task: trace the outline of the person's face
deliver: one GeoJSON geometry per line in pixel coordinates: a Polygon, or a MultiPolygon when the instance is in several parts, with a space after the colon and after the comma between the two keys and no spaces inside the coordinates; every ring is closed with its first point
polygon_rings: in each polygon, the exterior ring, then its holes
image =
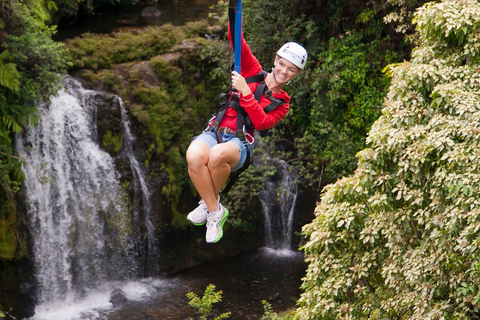
{"type": "Polygon", "coordinates": [[[281,57],[277,56],[276,55],[274,66],[275,64],[275,79],[278,83],[282,83],[280,84],[286,83],[291,80],[294,76],[298,74],[299,70],[299,68],[295,65],[289,61],[281,57]]]}

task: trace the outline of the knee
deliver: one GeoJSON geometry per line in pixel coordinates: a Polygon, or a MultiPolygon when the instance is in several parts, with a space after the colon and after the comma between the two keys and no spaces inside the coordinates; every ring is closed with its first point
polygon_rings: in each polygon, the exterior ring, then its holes
{"type": "Polygon", "coordinates": [[[186,154],[186,158],[188,165],[189,168],[195,171],[199,169],[200,167],[204,167],[207,165],[209,157],[208,153],[204,151],[196,149],[197,148],[188,148],[186,154]]]}
{"type": "Polygon", "coordinates": [[[210,157],[208,162],[208,166],[211,168],[216,168],[221,166],[225,164],[228,164],[227,157],[228,156],[226,150],[223,149],[225,148],[217,148],[213,147],[211,150],[210,157]]]}

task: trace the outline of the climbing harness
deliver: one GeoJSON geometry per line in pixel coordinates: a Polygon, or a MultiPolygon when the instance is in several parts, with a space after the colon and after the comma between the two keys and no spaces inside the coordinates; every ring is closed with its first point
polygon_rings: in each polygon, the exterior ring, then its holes
{"type": "MultiPolygon", "coordinates": [[[[240,106],[239,99],[240,93],[232,88],[228,93],[221,93],[217,99],[216,111],[213,116],[204,132],[208,132],[215,131],[218,141],[222,143],[220,133],[225,132],[230,133],[239,138],[245,145],[249,144],[253,145],[255,141],[253,135],[249,133],[253,128],[252,122],[246,111],[240,106]],[[237,124],[236,131],[225,127],[220,127],[220,124],[228,108],[233,108],[237,114],[237,124]]],[[[234,61],[234,70],[240,74],[241,72],[241,35],[242,11],[241,0],[229,0],[229,17],[230,29],[232,36],[232,44],[234,51],[233,57],[234,61]]],[[[272,102],[264,108],[265,113],[269,113],[279,106],[287,102],[277,98],[272,98],[272,92],[266,87],[265,78],[268,74],[265,70],[258,74],[245,79],[247,84],[254,83],[259,83],[254,93],[254,97],[258,103],[264,94],[272,102]]],[[[231,173],[227,182],[221,193],[227,194],[240,174],[250,166],[250,159],[251,157],[250,150],[247,146],[247,157],[242,167],[236,171],[231,173]]]]}

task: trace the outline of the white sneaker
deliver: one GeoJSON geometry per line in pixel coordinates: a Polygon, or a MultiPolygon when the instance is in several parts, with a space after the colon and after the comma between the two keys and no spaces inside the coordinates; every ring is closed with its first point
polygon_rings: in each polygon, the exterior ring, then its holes
{"type": "MultiPolygon", "coordinates": [[[[206,204],[202,198],[199,202],[199,206],[192,211],[188,214],[187,219],[193,224],[198,226],[203,225],[207,222],[207,216],[208,208],[206,204]]],[[[217,201],[218,203],[220,200],[220,196],[219,194],[217,201]]]]}
{"type": "Polygon", "coordinates": [[[228,209],[224,208],[223,205],[219,204],[219,208],[217,211],[207,214],[207,220],[206,243],[216,243],[222,238],[223,234],[223,226],[229,214],[228,209]]]}
{"type": "Polygon", "coordinates": [[[202,198],[199,202],[199,206],[192,211],[188,214],[187,218],[192,224],[197,225],[201,225],[205,224],[207,220],[207,216],[208,208],[206,204],[202,198]]]}

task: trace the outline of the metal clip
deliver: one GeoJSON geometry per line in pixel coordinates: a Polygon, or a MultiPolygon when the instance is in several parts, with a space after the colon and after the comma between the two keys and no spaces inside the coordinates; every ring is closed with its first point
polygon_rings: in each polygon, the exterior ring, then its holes
{"type": "Polygon", "coordinates": [[[255,139],[252,135],[247,132],[246,131],[245,136],[250,138],[251,140],[251,141],[247,139],[246,139],[248,142],[248,144],[253,145],[254,145],[255,141],[255,139]]]}
{"type": "Polygon", "coordinates": [[[247,143],[251,145],[253,145],[255,142],[255,138],[251,134],[250,135],[246,129],[245,125],[243,125],[243,132],[246,138],[246,144],[247,143]],[[250,138],[251,140],[251,141],[248,139],[247,138],[250,138]]]}

